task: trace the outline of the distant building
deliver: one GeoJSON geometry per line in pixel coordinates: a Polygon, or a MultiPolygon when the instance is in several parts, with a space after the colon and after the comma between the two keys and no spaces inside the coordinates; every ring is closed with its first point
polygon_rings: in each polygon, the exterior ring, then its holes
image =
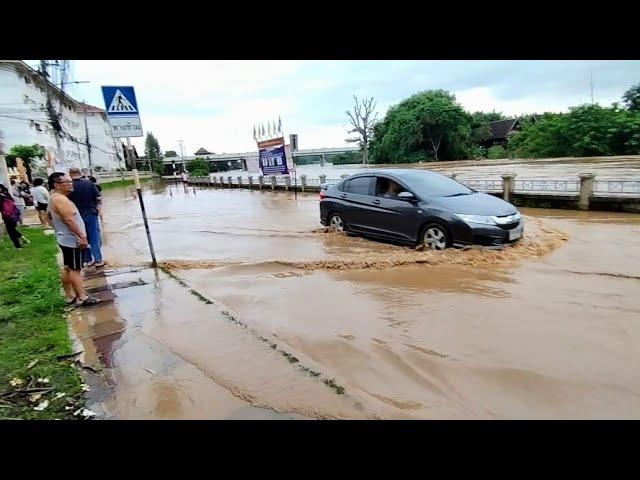
{"type": "MultiPolygon", "coordinates": [[[[483,147],[488,148],[495,146],[502,146],[506,148],[508,143],[509,137],[521,130],[522,126],[522,122],[526,118],[514,118],[491,122],[490,121],[491,137],[486,140],[482,143],[483,147]]],[[[527,118],[535,123],[541,116],[539,115],[533,115],[527,118]]]]}
{"type": "Polygon", "coordinates": [[[197,156],[206,155],[213,155],[214,153],[208,151],[204,148],[200,148],[199,150],[195,152],[196,157],[197,156]]]}
{"type": "Polygon", "coordinates": [[[105,110],[97,107],[79,102],[60,90],[55,84],[47,80],[47,87],[51,96],[54,109],[61,114],[60,121],[63,132],[60,136],[61,152],[58,151],[54,129],[46,110],[45,80],[41,74],[22,61],[1,60],[0,68],[0,128],[4,133],[3,142],[7,153],[13,145],[27,145],[38,144],[44,147],[47,155],[51,158],[55,170],[66,171],[70,166],[89,167],[86,131],[91,145],[92,168],[99,167],[105,170],[113,170],[119,167],[117,151],[117,146],[107,119],[105,110]]]}

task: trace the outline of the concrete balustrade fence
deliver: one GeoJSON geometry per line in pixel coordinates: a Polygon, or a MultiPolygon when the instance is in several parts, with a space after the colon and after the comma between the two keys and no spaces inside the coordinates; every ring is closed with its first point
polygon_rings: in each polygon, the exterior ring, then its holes
{"type": "MultiPolygon", "coordinates": [[[[579,174],[574,180],[535,179],[519,178],[513,173],[502,174],[499,179],[460,178],[452,172],[451,178],[475,190],[497,196],[518,206],[522,206],[632,212],[640,212],[640,180],[600,180],[592,173],[579,174]]],[[[323,185],[331,185],[341,182],[347,175],[332,179],[323,174],[315,178],[310,178],[306,175],[301,175],[297,184],[293,184],[290,175],[278,176],[270,175],[267,182],[272,191],[280,190],[284,191],[319,192],[323,185]]],[[[236,178],[211,175],[208,177],[188,178],[187,183],[196,185],[216,187],[257,188],[261,190],[265,188],[265,177],[259,174],[257,186],[254,182],[253,176],[236,178]]]]}

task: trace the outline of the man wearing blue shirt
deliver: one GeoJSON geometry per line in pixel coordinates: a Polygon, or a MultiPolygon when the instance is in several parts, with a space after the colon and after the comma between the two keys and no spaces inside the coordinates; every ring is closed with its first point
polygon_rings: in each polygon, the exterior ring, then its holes
{"type": "Polygon", "coordinates": [[[102,257],[101,246],[101,236],[99,218],[98,203],[101,198],[100,193],[93,183],[88,180],[82,178],[82,174],[80,169],[76,167],[69,168],[69,175],[73,181],[73,190],[68,197],[77,207],[84,222],[90,247],[89,249],[84,249],[84,262],[89,266],[94,266],[101,269],[105,264],[102,257]]]}

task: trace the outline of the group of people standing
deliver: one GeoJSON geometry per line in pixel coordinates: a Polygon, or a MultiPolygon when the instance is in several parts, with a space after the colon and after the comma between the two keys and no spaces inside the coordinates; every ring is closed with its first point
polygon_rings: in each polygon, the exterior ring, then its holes
{"type": "MultiPolygon", "coordinates": [[[[56,238],[63,255],[62,283],[67,297],[67,304],[93,305],[99,300],[86,294],[82,278],[82,268],[93,266],[97,269],[105,267],[101,249],[101,228],[100,221],[102,216],[101,199],[101,188],[94,177],[85,177],[79,168],[74,167],[69,169],[69,173],[56,172],[50,175],[47,182],[49,189],[45,188],[43,179],[34,179],[34,186],[30,192],[42,223],[45,227],[50,226],[55,230],[56,238]]],[[[0,183],[0,210],[9,235],[17,249],[30,242],[17,229],[18,224],[22,222],[23,212],[19,207],[24,199],[12,187],[12,193],[0,183]]]]}

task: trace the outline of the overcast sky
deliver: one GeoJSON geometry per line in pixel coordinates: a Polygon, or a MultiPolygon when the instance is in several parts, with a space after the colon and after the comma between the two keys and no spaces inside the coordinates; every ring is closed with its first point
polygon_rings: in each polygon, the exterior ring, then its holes
{"type": "MultiPolygon", "coordinates": [[[[565,111],[571,106],[590,101],[590,79],[592,75],[594,100],[603,106],[619,100],[626,89],[640,82],[640,61],[103,61],[72,61],[72,80],[91,80],[91,83],[68,86],[73,97],[104,108],[100,85],[134,85],[145,133],[151,131],[158,139],[163,150],[179,150],[177,139],[184,139],[185,154],[193,154],[200,146],[217,153],[256,150],[252,135],[253,125],[282,117],[285,134],[299,133],[299,148],[344,146],[348,127],[345,111],[353,105],[352,95],[376,97],[381,118],[387,109],[413,93],[429,89],[443,89],[451,91],[466,110],[500,111],[507,115],[551,111],[565,111]]],[[[142,155],[143,138],[133,141],[142,155]]]]}

